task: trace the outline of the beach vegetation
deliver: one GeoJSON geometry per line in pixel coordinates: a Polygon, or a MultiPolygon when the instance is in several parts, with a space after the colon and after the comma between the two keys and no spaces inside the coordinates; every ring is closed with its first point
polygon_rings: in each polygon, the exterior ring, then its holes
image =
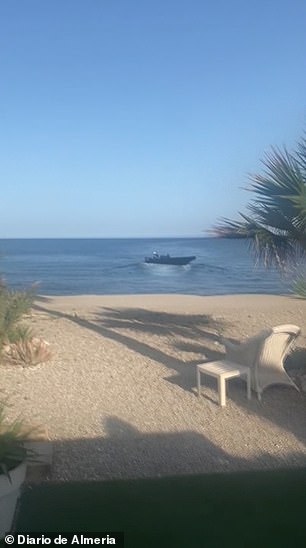
{"type": "Polygon", "coordinates": [[[22,321],[25,315],[29,313],[35,298],[35,292],[33,288],[22,291],[13,291],[2,281],[0,284],[0,355],[4,360],[14,364],[33,365],[46,361],[51,358],[51,352],[47,342],[34,336],[32,330],[26,325],[22,321]]]}
{"type": "Polygon", "coordinates": [[[34,335],[32,329],[28,326],[22,323],[18,323],[15,327],[9,338],[10,343],[12,344],[16,343],[20,341],[27,341],[31,339],[34,335]]]}
{"type": "Polygon", "coordinates": [[[293,292],[297,295],[305,299],[306,299],[306,277],[304,277],[300,276],[293,284],[293,292]]]}
{"type": "Polygon", "coordinates": [[[36,337],[32,336],[29,338],[22,338],[4,347],[4,354],[7,361],[14,364],[21,364],[24,366],[36,365],[40,363],[45,362],[51,359],[52,353],[48,342],[36,337]]]}
{"type": "Polygon", "coordinates": [[[10,422],[8,420],[6,413],[7,402],[0,401],[0,474],[4,474],[10,479],[10,471],[23,462],[35,460],[36,456],[35,451],[27,446],[26,443],[31,437],[36,429],[33,427],[26,427],[24,421],[20,419],[16,419],[10,422]]]}
{"type": "Polygon", "coordinates": [[[7,416],[7,402],[0,401],[0,539],[4,538],[7,532],[11,530],[12,525],[21,488],[26,477],[27,463],[39,463],[39,456],[35,449],[31,447],[31,439],[36,431],[36,427],[27,427],[22,419],[16,419],[10,422],[7,416]]]}
{"type": "Polygon", "coordinates": [[[0,349],[2,350],[4,345],[17,340],[22,336],[22,329],[19,323],[24,315],[29,312],[34,300],[34,295],[32,291],[16,291],[10,290],[7,286],[2,283],[0,287],[0,349]]]}
{"type": "MultiPolygon", "coordinates": [[[[285,147],[282,149],[272,148],[271,152],[267,153],[262,161],[263,167],[262,172],[250,176],[250,186],[246,189],[254,195],[246,209],[246,213],[240,213],[237,220],[222,219],[213,231],[216,236],[226,238],[244,238],[249,240],[251,250],[255,256],[256,260],[261,262],[267,267],[276,267],[283,272],[296,265],[305,258],[306,250],[306,139],[304,136],[298,143],[294,151],[290,153],[285,147]]],[[[302,288],[301,279],[294,289],[298,291],[302,288]]],[[[304,290],[306,286],[306,282],[303,283],[304,290]]]]}

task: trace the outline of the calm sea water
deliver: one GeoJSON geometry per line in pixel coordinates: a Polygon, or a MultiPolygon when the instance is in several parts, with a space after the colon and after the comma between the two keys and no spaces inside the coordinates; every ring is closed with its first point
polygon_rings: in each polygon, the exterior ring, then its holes
{"type": "Polygon", "coordinates": [[[290,292],[290,282],[281,280],[277,272],[268,271],[261,267],[255,267],[254,262],[248,251],[246,242],[238,240],[220,240],[208,238],[171,238],[167,239],[18,239],[0,240],[0,273],[14,289],[38,282],[38,293],[49,295],[108,294],[178,293],[204,295],[247,293],[269,293],[276,294],[290,292]],[[187,267],[144,264],[144,256],[152,254],[153,250],[174,255],[196,255],[196,260],[187,267]]]}

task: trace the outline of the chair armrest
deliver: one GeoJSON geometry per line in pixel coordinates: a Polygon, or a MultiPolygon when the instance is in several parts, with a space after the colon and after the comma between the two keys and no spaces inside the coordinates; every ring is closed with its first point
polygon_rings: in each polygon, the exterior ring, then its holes
{"type": "Polygon", "coordinates": [[[265,329],[255,336],[251,337],[240,343],[232,343],[226,339],[222,338],[222,343],[225,347],[226,351],[226,356],[228,360],[250,367],[254,366],[259,350],[265,339],[271,334],[272,330],[270,329],[265,329]]]}

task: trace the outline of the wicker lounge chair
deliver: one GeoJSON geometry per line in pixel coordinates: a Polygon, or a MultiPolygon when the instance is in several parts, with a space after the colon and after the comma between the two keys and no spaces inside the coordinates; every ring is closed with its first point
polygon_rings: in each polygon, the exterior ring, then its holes
{"type": "Polygon", "coordinates": [[[259,400],[264,389],[271,385],[280,384],[290,385],[299,391],[299,389],[285,371],[284,366],[284,361],[288,354],[294,342],[300,333],[300,328],[294,325],[280,325],[270,329],[266,329],[255,336],[247,339],[245,342],[235,344],[225,339],[221,341],[224,345],[226,349],[226,359],[234,363],[241,364],[250,367],[251,371],[251,385],[253,390],[257,392],[259,400]]]}

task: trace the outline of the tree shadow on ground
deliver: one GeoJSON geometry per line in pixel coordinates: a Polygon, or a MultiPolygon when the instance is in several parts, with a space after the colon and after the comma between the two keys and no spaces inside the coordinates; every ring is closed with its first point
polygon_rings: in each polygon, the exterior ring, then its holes
{"type": "MultiPolygon", "coordinates": [[[[225,322],[215,321],[213,317],[203,315],[171,314],[140,309],[117,309],[103,308],[100,312],[89,319],[49,309],[40,305],[34,305],[34,309],[49,313],[52,317],[64,318],[78,325],[125,346],[129,349],[170,369],[173,373],[163,379],[176,385],[185,391],[189,391],[196,394],[196,365],[204,361],[216,360],[224,358],[224,350],[220,344],[220,334],[226,326],[225,322]],[[169,343],[176,352],[174,356],[158,347],[158,337],[153,344],[137,338],[137,334],[148,336],[150,342],[155,335],[168,338],[172,335],[174,339],[169,343]],[[177,354],[177,350],[184,352],[184,358],[177,354]],[[190,352],[193,356],[190,360],[185,354],[190,352]],[[124,333],[119,331],[125,329],[124,333]]],[[[272,423],[293,434],[304,443],[306,442],[306,417],[305,413],[306,397],[304,392],[297,392],[294,388],[282,386],[273,386],[265,389],[260,403],[253,392],[251,401],[246,399],[246,392],[245,385],[241,379],[234,379],[227,383],[227,389],[228,401],[232,400],[246,411],[272,423]]],[[[299,366],[301,369],[306,361],[306,350],[301,348],[292,352],[288,358],[288,371],[291,372],[299,366]]],[[[207,377],[202,391],[203,403],[203,410],[205,414],[205,400],[211,400],[205,393],[205,386],[216,388],[216,381],[207,377]]],[[[219,402],[216,396],[216,407],[219,402]]]]}
{"type": "Polygon", "coordinates": [[[222,330],[224,322],[215,319],[211,316],[203,314],[183,314],[155,311],[139,308],[116,308],[104,307],[100,315],[95,315],[95,323],[109,329],[129,329],[143,333],[162,336],[173,335],[190,339],[197,339],[201,337],[215,341],[219,339],[218,333],[214,331],[222,330]]]}
{"type": "Polygon", "coordinates": [[[74,315],[52,310],[39,305],[34,305],[32,309],[42,312],[46,312],[54,317],[63,318],[121,344],[135,352],[161,364],[170,369],[176,371],[176,375],[171,375],[165,379],[185,390],[194,391],[195,366],[201,362],[216,359],[221,359],[224,354],[213,346],[221,339],[219,333],[223,331],[223,323],[215,320],[209,315],[198,315],[171,314],[164,312],[156,312],[143,309],[117,309],[103,308],[100,313],[89,319],[74,315]],[[188,351],[199,354],[191,359],[183,358],[177,354],[178,347],[177,338],[184,340],[188,351]],[[167,338],[168,347],[176,354],[172,355],[158,346],[158,340],[151,342],[154,336],[167,338]],[[152,336],[150,342],[145,341],[141,336],[146,335],[152,336]]]}
{"type": "Polygon", "coordinates": [[[51,298],[47,296],[41,295],[35,295],[35,302],[39,302],[46,303],[51,302],[51,298]]]}

